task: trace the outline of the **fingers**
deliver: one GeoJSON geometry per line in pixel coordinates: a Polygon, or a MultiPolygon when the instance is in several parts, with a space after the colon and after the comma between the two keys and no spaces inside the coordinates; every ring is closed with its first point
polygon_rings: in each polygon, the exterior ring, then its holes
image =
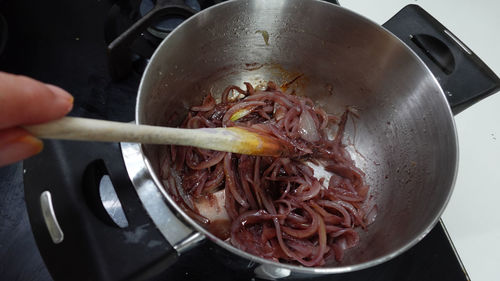
{"type": "Polygon", "coordinates": [[[46,84],[27,77],[0,72],[0,166],[6,165],[24,159],[40,152],[43,147],[42,141],[32,136],[25,130],[19,127],[20,126],[47,122],[64,116],[72,109],[73,103],[73,97],[68,93],[62,89],[56,86],[46,84]]]}
{"type": "Polygon", "coordinates": [[[8,129],[0,130],[0,167],[8,164],[16,162],[36,154],[42,150],[43,146],[42,141],[30,135],[26,130],[19,128],[12,128],[8,129]]]}
{"type": "Polygon", "coordinates": [[[60,118],[67,114],[71,109],[73,105],[73,97],[68,93],[59,87],[42,83],[33,79],[27,77],[0,72],[0,129],[4,129],[21,125],[25,125],[41,123],[60,118]]]}

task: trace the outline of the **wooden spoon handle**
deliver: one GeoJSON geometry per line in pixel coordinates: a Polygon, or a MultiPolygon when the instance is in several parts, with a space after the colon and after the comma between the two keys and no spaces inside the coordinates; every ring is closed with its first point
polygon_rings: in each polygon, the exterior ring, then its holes
{"type": "Polygon", "coordinates": [[[37,137],[49,139],[58,139],[88,141],[123,142],[133,142],[149,144],[168,144],[198,147],[208,149],[245,154],[257,155],[278,156],[283,154],[283,148],[276,139],[250,132],[243,129],[234,127],[230,128],[215,128],[187,129],[153,126],[83,118],[71,117],[65,117],[54,121],[38,125],[26,126],[24,128],[37,137]]]}

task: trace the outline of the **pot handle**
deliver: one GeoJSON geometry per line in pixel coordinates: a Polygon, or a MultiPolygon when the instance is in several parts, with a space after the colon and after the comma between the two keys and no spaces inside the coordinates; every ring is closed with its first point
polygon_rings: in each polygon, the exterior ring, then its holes
{"type": "Polygon", "coordinates": [[[164,238],[146,213],[128,177],[119,145],[114,143],[55,141],[46,141],[43,153],[24,162],[25,199],[33,232],[38,246],[46,264],[54,279],[59,280],[145,280],[162,272],[177,260],[178,253],[164,238]],[[117,208],[110,209],[105,207],[108,203],[121,206],[124,216],[109,215],[112,210],[120,212],[117,208]],[[69,163],[55,169],[49,163],[56,160],[60,163],[69,163]],[[32,169],[45,176],[38,176],[29,173],[32,169]],[[114,201],[112,194],[115,190],[114,201]]]}
{"type": "MultiPolygon", "coordinates": [[[[126,30],[111,42],[107,47],[108,65],[111,78],[116,81],[124,78],[132,69],[132,57],[131,48],[135,40],[141,36],[140,34],[146,30],[149,26],[160,18],[168,16],[187,18],[195,14],[197,11],[184,4],[183,1],[170,1],[171,3],[167,1],[154,1],[155,3],[154,7],[146,14],[140,18],[126,30]]],[[[154,51],[151,47],[146,45],[143,49],[150,49],[154,51]]],[[[145,56],[147,57],[151,56],[151,53],[146,52],[145,56]]],[[[167,33],[171,33],[170,29],[167,33]]]]}
{"type": "Polygon", "coordinates": [[[406,6],[384,24],[382,25],[399,38],[417,54],[429,68],[437,79],[442,88],[455,115],[484,98],[494,93],[500,89],[500,79],[488,66],[451,32],[422,8],[417,5],[412,4],[406,6]]]}

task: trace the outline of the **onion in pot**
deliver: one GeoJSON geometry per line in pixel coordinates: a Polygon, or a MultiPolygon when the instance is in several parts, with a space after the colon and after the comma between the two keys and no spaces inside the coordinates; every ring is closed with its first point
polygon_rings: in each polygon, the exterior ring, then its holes
{"type": "Polygon", "coordinates": [[[340,118],[328,114],[306,97],[288,94],[279,90],[275,84],[270,82],[265,89],[254,89],[248,82],[246,91],[231,85],[223,93],[220,103],[214,104],[210,95],[200,107],[193,107],[180,127],[223,127],[242,126],[256,133],[272,135],[293,149],[290,154],[279,157],[260,157],[196,149],[179,146],[170,146],[164,160],[161,175],[167,190],[184,210],[213,234],[240,249],[256,256],[279,262],[309,266],[320,266],[325,264],[327,259],[335,259],[341,263],[345,250],[356,246],[360,238],[358,231],[366,228],[376,218],[376,208],[369,208],[369,187],[364,181],[364,174],[355,164],[342,142],[344,130],[351,110],[347,109],[340,118]],[[333,123],[339,127],[332,138],[328,138],[328,131],[333,123]],[[230,91],[238,92],[238,98],[229,98],[230,91]]]}
{"type": "Polygon", "coordinates": [[[309,142],[316,142],[320,140],[320,135],[316,126],[314,120],[308,110],[302,110],[302,114],[300,115],[299,122],[299,129],[298,131],[302,139],[309,142]]]}

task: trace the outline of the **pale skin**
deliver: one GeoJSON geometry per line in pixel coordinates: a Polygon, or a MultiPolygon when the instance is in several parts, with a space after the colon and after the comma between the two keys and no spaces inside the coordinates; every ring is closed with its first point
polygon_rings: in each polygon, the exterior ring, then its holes
{"type": "Polygon", "coordinates": [[[43,148],[43,142],[23,129],[22,126],[43,123],[63,117],[73,108],[73,97],[67,92],[59,87],[41,82],[28,77],[0,72],[0,167],[25,159],[39,153],[43,148]]]}

